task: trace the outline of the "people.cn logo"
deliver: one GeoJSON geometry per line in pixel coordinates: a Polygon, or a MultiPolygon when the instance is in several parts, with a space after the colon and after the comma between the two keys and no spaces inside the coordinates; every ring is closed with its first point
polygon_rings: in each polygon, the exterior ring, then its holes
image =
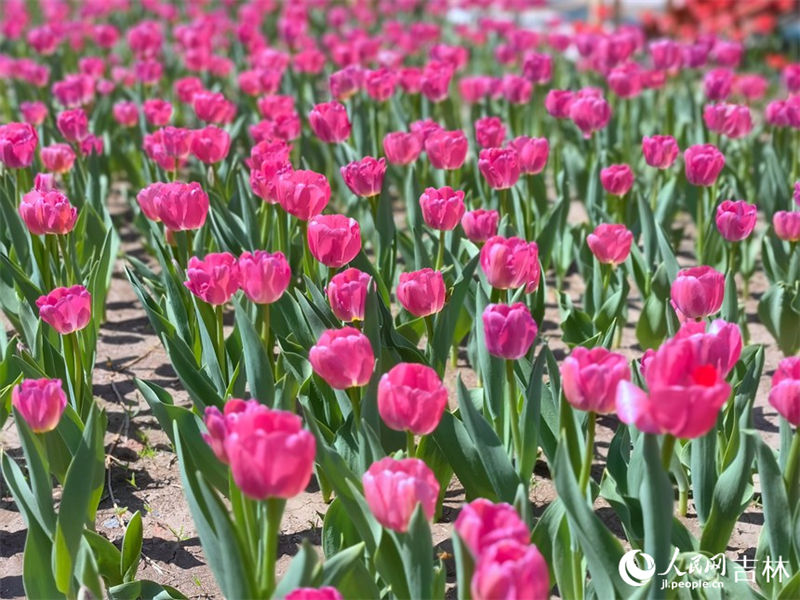
{"type": "Polygon", "coordinates": [[[625,553],[620,560],[618,568],[619,574],[623,581],[631,586],[638,587],[642,586],[648,583],[655,573],[656,569],[654,560],[652,556],[639,550],[632,550],[625,553]],[[637,555],[641,555],[644,564],[644,568],[640,567],[637,561],[637,555]]]}

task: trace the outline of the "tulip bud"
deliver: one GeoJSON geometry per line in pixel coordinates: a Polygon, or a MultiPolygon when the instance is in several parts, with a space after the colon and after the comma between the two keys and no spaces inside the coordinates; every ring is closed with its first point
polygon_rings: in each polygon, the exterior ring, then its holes
{"type": "Polygon", "coordinates": [[[422,460],[414,458],[397,460],[390,457],[385,457],[371,465],[363,475],[362,480],[366,502],[376,519],[382,526],[400,533],[407,531],[409,523],[418,504],[422,506],[422,511],[429,520],[433,518],[440,487],[433,472],[422,460]]]}
{"type": "Polygon", "coordinates": [[[549,144],[547,138],[532,138],[524,136],[520,136],[510,141],[510,146],[517,152],[517,157],[521,172],[527,174],[537,174],[541,172],[546,165],[549,154],[549,144]]]}
{"type": "Polygon", "coordinates": [[[42,124],[48,115],[48,110],[46,105],[40,101],[29,102],[24,101],[20,103],[20,111],[24,118],[25,122],[35,127],[42,124]]]}
{"type": "Polygon", "coordinates": [[[323,332],[316,344],[309,350],[309,360],[315,373],[321,377],[327,384],[336,389],[344,389],[364,386],[369,382],[374,368],[375,357],[369,339],[354,327],[345,327],[341,329],[330,329],[323,332]]]}
{"type": "Polygon", "coordinates": [[[271,253],[261,250],[253,252],[243,252],[238,261],[238,266],[241,283],[241,288],[248,299],[257,304],[270,304],[276,302],[283,294],[288,287],[291,279],[291,270],[287,260],[282,252],[271,253]]]}
{"type": "Polygon", "coordinates": [[[206,164],[214,164],[224,159],[228,154],[230,148],[231,140],[230,135],[224,130],[212,125],[194,132],[191,142],[191,152],[202,162],[206,164]]]}
{"type": "Polygon", "coordinates": [[[796,427],[800,426],[800,357],[795,356],[782,359],[772,378],[769,399],[770,404],[792,425],[796,427]]]}
{"type": "Polygon", "coordinates": [[[425,365],[417,363],[400,363],[381,377],[378,388],[378,408],[380,416],[389,428],[400,431],[405,430],[417,435],[428,435],[438,426],[447,403],[448,394],[435,370],[425,365]]]}
{"type": "Polygon", "coordinates": [[[490,285],[498,289],[515,289],[524,285],[528,293],[536,289],[540,279],[540,269],[538,259],[538,247],[535,242],[527,242],[517,237],[505,238],[501,236],[493,236],[487,240],[480,253],[480,261],[481,267],[490,285]]]}
{"type": "Polygon", "coordinates": [[[467,238],[474,243],[481,244],[485,242],[490,238],[496,235],[499,221],[499,214],[496,210],[475,209],[477,210],[465,212],[461,220],[461,224],[467,238]]]}
{"type": "Polygon", "coordinates": [[[702,186],[710,186],[714,183],[725,164],[725,157],[713,144],[704,144],[702,145],[695,145],[688,148],[684,151],[685,171],[687,180],[693,185],[702,186]]]}
{"type": "Polygon", "coordinates": [[[62,387],[62,382],[58,379],[24,379],[21,383],[14,387],[11,395],[12,405],[24,420],[34,433],[45,433],[56,428],[67,403],[67,399],[62,387]]]}
{"type": "Polygon", "coordinates": [[[510,360],[516,360],[527,354],[535,339],[538,332],[538,328],[526,305],[519,302],[512,305],[500,304],[489,304],[484,311],[482,317],[486,347],[491,355],[510,360]]]}
{"type": "Polygon", "coordinates": [[[795,242],[800,241],[800,212],[777,211],[773,216],[773,226],[776,236],[784,241],[795,242]]]}
{"type": "Polygon", "coordinates": [[[321,213],[329,201],[331,194],[330,185],[325,175],[308,170],[287,170],[278,174],[275,185],[278,201],[284,210],[301,220],[308,220],[312,217],[321,213]]]}
{"type": "Polygon", "coordinates": [[[437,189],[428,187],[421,196],[419,200],[423,218],[426,224],[433,229],[443,231],[455,229],[465,211],[464,198],[465,193],[461,190],[454,190],[448,186],[437,189]]]}
{"type": "Polygon", "coordinates": [[[508,189],[514,186],[518,180],[520,175],[520,167],[516,151],[512,148],[489,148],[480,151],[478,163],[479,170],[484,177],[491,188],[500,190],[504,189],[508,189]]]}
{"type": "Polygon", "coordinates": [[[332,311],[337,318],[345,322],[360,321],[364,320],[366,301],[367,296],[372,279],[370,275],[355,268],[348,268],[332,277],[327,287],[326,291],[332,311]]]}
{"type": "Polygon", "coordinates": [[[751,234],[755,226],[757,218],[757,205],[749,204],[743,201],[737,201],[725,200],[718,206],[715,220],[717,228],[724,239],[730,242],[737,242],[745,239],[751,234]]]}
{"type": "Polygon", "coordinates": [[[88,136],[88,119],[86,114],[83,109],[78,108],[62,111],[57,117],[57,126],[61,134],[67,141],[74,142],[80,142],[88,136]]]}
{"type": "Polygon", "coordinates": [[[679,148],[677,142],[673,136],[655,135],[649,137],[645,136],[642,141],[642,150],[645,160],[649,166],[661,169],[669,168],[674,162],[679,152],[679,148]]]}
{"type": "Polygon", "coordinates": [[[383,140],[383,148],[387,159],[390,163],[400,165],[406,165],[415,161],[418,157],[422,149],[422,139],[413,133],[399,132],[387,133],[383,140]]]}
{"type": "Polygon", "coordinates": [[[355,195],[363,197],[370,197],[380,195],[386,170],[386,161],[384,158],[378,159],[368,156],[358,161],[354,161],[340,168],[341,175],[345,183],[348,187],[355,195]]]}
{"type": "Polygon", "coordinates": [[[417,317],[423,317],[440,312],[444,305],[446,298],[446,292],[442,273],[428,267],[418,271],[401,273],[396,291],[397,298],[400,303],[408,312],[417,317]]]}
{"type": "Polygon", "coordinates": [[[500,540],[478,557],[471,583],[471,595],[474,600],[493,600],[497,598],[514,598],[530,600],[548,600],[550,587],[548,567],[542,555],[533,544],[522,544],[513,540],[500,540]]]}
{"type": "Polygon", "coordinates": [[[478,145],[482,148],[496,148],[501,146],[505,138],[506,131],[501,119],[497,117],[484,117],[475,121],[475,132],[478,145]]]}
{"type": "Polygon", "coordinates": [[[143,110],[146,120],[152,125],[156,127],[162,127],[168,124],[171,117],[173,108],[170,102],[162,99],[147,99],[143,104],[143,110]]]}
{"type": "Polygon", "coordinates": [[[351,127],[345,106],[338,102],[332,100],[332,102],[317,104],[311,111],[308,116],[309,124],[312,130],[317,137],[324,142],[329,143],[338,143],[347,139],[350,135],[351,127]]]}
{"type": "Polygon", "coordinates": [[[723,274],[708,266],[699,266],[679,271],[671,287],[671,298],[679,310],[690,319],[702,318],[717,312],[721,307],[724,296],[725,279],[723,274]]]}
{"type": "Polygon", "coordinates": [[[222,253],[208,253],[203,260],[193,256],[189,260],[186,272],[187,280],[184,284],[191,292],[206,303],[216,306],[225,304],[240,287],[241,279],[236,257],[226,251],[222,253]]]}
{"type": "Polygon", "coordinates": [[[577,346],[563,362],[560,369],[565,398],[574,407],[580,410],[605,414],[614,412],[617,386],[620,381],[630,380],[630,368],[624,355],[611,352],[602,347],[588,348],[577,346]]]}
{"type": "Polygon", "coordinates": [[[719,134],[724,135],[733,139],[743,137],[749,133],[752,129],[753,125],[749,107],[745,105],[727,104],[710,104],[705,106],[703,113],[705,123],[709,130],[719,134]]]}
{"type": "Polygon", "coordinates": [[[289,593],[285,596],[285,600],[343,600],[343,596],[341,594],[336,588],[329,586],[325,586],[320,588],[299,588],[289,593]]]}
{"type": "Polygon", "coordinates": [[[621,197],[628,193],[632,186],[634,180],[633,173],[629,165],[625,164],[615,164],[601,170],[600,176],[603,187],[610,194],[621,197]]]}
{"type": "Polygon", "coordinates": [[[593,132],[604,128],[609,122],[611,115],[611,109],[608,103],[604,98],[592,95],[576,96],[569,104],[569,117],[581,131],[583,135],[586,139],[590,138],[593,132]]]}
{"type": "Polygon", "coordinates": [[[599,224],[592,233],[587,236],[587,243],[594,255],[600,263],[615,265],[624,263],[630,253],[633,238],[633,234],[623,224],[599,224]]]}
{"type": "Polygon", "coordinates": [[[159,219],[163,222],[166,228],[173,231],[195,230],[200,228],[204,225],[209,208],[209,198],[198,182],[185,183],[181,182],[170,182],[157,189],[153,199],[153,203],[159,219]]]}
{"type": "Polygon", "coordinates": [[[65,173],[71,170],[76,157],[74,152],[68,144],[61,143],[57,143],[48,146],[42,147],[40,153],[45,169],[51,172],[58,173],[65,173]]]}
{"type": "Polygon", "coordinates": [[[49,293],[38,298],[35,303],[39,309],[39,315],[41,319],[55,329],[59,334],[64,335],[83,329],[87,326],[91,318],[91,296],[84,286],[76,285],[69,288],[63,287],[57,288],[49,293]]]}
{"type": "Polygon", "coordinates": [[[726,99],[731,93],[735,76],[732,70],[723,68],[711,69],[706,73],[703,79],[704,91],[707,98],[713,101],[721,101],[726,99]]]}
{"type": "Polygon", "coordinates": [[[486,550],[496,543],[505,540],[512,540],[524,545],[530,542],[530,531],[519,515],[514,507],[506,503],[495,503],[483,498],[479,498],[463,506],[454,524],[454,529],[467,547],[476,558],[481,556],[486,550]]]}
{"type": "Polygon", "coordinates": [[[468,141],[464,133],[460,130],[452,131],[440,130],[430,133],[426,138],[424,144],[425,150],[433,167],[439,169],[453,170],[458,169],[462,166],[466,158],[468,147],[468,141]]]}
{"type": "Polygon", "coordinates": [[[360,226],[356,220],[340,214],[332,214],[328,215],[317,215],[308,221],[307,233],[308,245],[312,255],[320,262],[330,268],[338,268],[353,260],[361,249],[360,226]]]}
{"type": "Polygon", "coordinates": [[[560,90],[554,89],[547,92],[545,99],[545,107],[548,113],[555,118],[564,119],[570,117],[570,106],[576,94],[570,90],[560,90]]]}

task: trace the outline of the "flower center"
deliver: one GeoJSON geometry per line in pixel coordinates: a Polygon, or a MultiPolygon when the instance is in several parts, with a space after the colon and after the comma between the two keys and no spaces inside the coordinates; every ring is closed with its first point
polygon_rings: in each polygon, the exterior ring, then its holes
{"type": "Polygon", "coordinates": [[[692,381],[698,385],[709,387],[713,386],[717,380],[717,370],[713,365],[707,364],[696,368],[691,374],[692,381]]]}

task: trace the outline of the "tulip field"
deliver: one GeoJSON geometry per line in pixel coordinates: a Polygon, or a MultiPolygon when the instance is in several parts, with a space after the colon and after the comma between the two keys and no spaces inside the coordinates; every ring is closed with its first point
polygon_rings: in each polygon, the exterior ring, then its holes
{"type": "Polygon", "coordinates": [[[622,19],[601,2],[581,18],[544,0],[196,0],[0,0],[0,598],[380,600],[505,600],[646,598],[797,599],[800,590],[800,50],[782,34],[790,0],[687,0],[674,9],[622,19]]]}

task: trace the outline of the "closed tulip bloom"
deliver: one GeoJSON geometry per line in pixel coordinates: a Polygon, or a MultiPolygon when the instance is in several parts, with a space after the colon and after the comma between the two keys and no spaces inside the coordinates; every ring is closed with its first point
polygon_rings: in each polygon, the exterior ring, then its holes
{"type": "Polygon", "coordinates": [[[370,155],[360,160],[351,162],[340,169],[343,180],[348,187],[355,195],[363,197],[372,197],[380,194],[386,170],[386,161],[384,158],[376,159],[370,155]]]}
{"type": "Polygon", "coordinates": [[[59,191],[54,189],[44,192],[34,189],[24,195],[19,206],[19,215],[31,233],[35,235],[55,234],[62,235],[70,232],[74,227],[77,217],[77,208],[71,205],[66,195],[59,191]]]}
{"type": "Polygon", "coordinates": [[[156,98],[146,100],[143,104],[143,112],[148,123],[154,126],[159,127],[166,126],[169,122],[172,114],[173,108],[171,103],[165,100],[156,98]]]}
{"type": "Polygon", "coordinates": [[[649,166],[661,169],[667,169],[674,163],[680,151],[677,142],[674,137],[666,135],[655,135],[653,136],[645,136],[642,141],[642,151],[646,162],[649,166]]]}
{"type": "Polygon", "coordinates": [[[34,128],[29,123],[9,123],[0,126],[0,163],[11,169],[26,168],[32,164],[38,142],[38,136],[34,128]]]}
{"type": "Polygon", "coordinates": [[[530,540],[530,531],[519,515],[514,507],[506,503],[494,503],[484,498],[479,498],[463,506],[454,524],[454,528],[463,542],[475,557],[479,557],[490,547],[496,543],[505,540],[511,540],[523,545],[528,544],[530,540]]]}
{"type": "Polygon", "coordinates": [[[227,100],[223,94],[218,92],[203,91],[201,90],[193,94],[191,102],[193,108],[198,119],[207,123],[228,123],[232,121],[235,116],[236,110],[236,106],[231,101],[227,100]]]}
{"type": "Polygon", "coordinates": [[[205,164],[214,164],[224,159],[228,154],[230,148],[231,140],[230,136],[226,131],[215,126],[211,125],[194,132],[191,142],[191,150],[192,154],[205,164]]]}
{"type": "Polygon", "coordinates": [[[326,292],[332,311],[337,318],[345,322],[364,321],[367,296],[372,279],[370,275],[355,268],[348,268],[332,277],[327,286],[326,292]]]}
{"type": "Polygon", "coordinates": [[[545,138],[532,138],[525,136],[520,136],[510,141],[510,147],[516,151],[521,173],[528,174],[538,174],[543,170],[547,163],[549,152],[549,141],[545,138]]]}
{"type": "Polygon", "coordinates": [[[160,222],[158,203],[160,197],[164,192],[164,188],[167,184],[160,182],[155,182],[139,191],[136,197],[140,208],[142,212],[147,218],[156,222],[160,222]]]}
{"type": "Polygon", "coordinates": [[[800,357],[796,356],[782,359],[773,375],[768,399],[771,405],[791,424],[796,427],[800,426],[800,357]]]}
{"type": "Polygon", "coordinates": [[[330,268],[338,268],[352,261],[361,249],[360,226],[356,220],[340,214],[333,214],[329,215],[317,215],[308,221],[307,233],[308,245],[312,255],[320,262],[330,268]]]}
{"type": "Polygon", "coordinates": [[[482,148],[493,148],[501,146],[505,138],[506,130],[500,118],[496,117],[484,117],[475,121],[475,132],[478,145],[482,148]]]}
{"type": "Polygon", "coordinates": [[[625,63],[612,69],[606,77],[607,84],[614,94],[621,98],[632,98],[638,96],[641,92],[643,86],[642,75],[642,68],[636,63],[625,63]]]}
{"type": "Polygon", "coordinates": [[[419,200],[423,218],[426,224],[433,229],[442,231],[454,229],[458,224],[465,211],[464,199],[465,193],[461,190],[454,190],[448,186],[440,188],[426,188],[425,192],[421,195],[419,200]]]}
{"type": "Polygon", "coordinates": [[[12,405],[34,433],[46,433],[56,428],[67,403],[67,399],[62,387],[62,382],[58,379],[46,379],[25,379],[13,388],[11,396],[12,405]]]}
{"type": "Polygon", "coordinates": [[[560,90],[555,89],[548,91],[545,100],[545,107],[548,113],[555,118],[564,119],[569,117],[570,106],[575,96],[574,92],[570,90],[560,90]]]}
{"type": "Polygon", "coordinates": [[[383,147],[386,158],[391,164],[406,165],[415,161],[418,157],[422,149],[422,139],[413,133],[401,132],[391,132],[386,135],[383,140],[383,147]]]}
{"type": "Polygon", "coordinates": [[[615,407],[617,385],[624,380],[630,380],[630,369],[627,359],[623,355],[609,351],[601,346],[590,349],[578,346],[571,353],[562,363],[560,370],[565,398],[574,407],[580,410],[606,414],[613,412],[615,407]]]}
{"type": "Polygon", "coordinates": [[[708,99],[714,101],[721,101],[726,99],[731,93],[735,77],[734,71],[724,68],[718,68],[710,70],[706,73],[703,79],[704,92],[708,99]]]}
{"type": "Polygon", "coordinates": [[[753,232],[757,218],[757,209],[756,205],[740,201],[725,200],[717,208],[715,221],[717,228],[724,239],[730,242],[737,242],[745,239],[753,232]]]}
{"type": "Polygon", "coordinates": [[[548,567],[543,557],[534,544],[521,544],[514,540],[501,540],[489,548],[478,558],[471,583],[471,595],[474,600],[509,600],[516,599],[537,600],[548,600],[550,587],[548,567]]]}
{"type": "Polygon", "coordinates": [[[60,143],[56,143],[41,148],[40,155],[45,169],[51,172],[58,173],[66,173],[72,169],[76,156],[73,150],[68,144],[60,143]]]}
{"type": "Polygon", "coordinates": [[[668,39],[660,39],[652,42],[648,45],[654,68],[660,70],[667,70],[679,68],[682,63],[682,49],[679,43],[674,40],[668,39]]]}
{"type": "Polygon", "coordinates": [[[369,339],[358,330],[352,327],[346,327],[339,329],[330,329],[323,332],[316,344],[309,350],[309,360],[315,373],[321,377],[327,384],[336,389],[344,389],[364,386],[369,382],[374,368],[375,358],[369,339]]]}
{"type": "Polygon", "coordinates": [[[385,67],[367,72],[364,81],[364,86],[367,93],[371,98],[379,102],[386,102],[393,94],[397,85],[398,77],[396,73],[388,68],[385,67]]]}
{"type": "Polygon", "coordinates": [[[346,109],[344,105],[333,100],[332,102],[317,104],[311,111],[308,116],[309,124],[312,130],[317,137],[324,142],[329,143],[338,143],[344,141],[350,136],[351,128],[346,109]]]}
{"type": "Polygon", "coordinates": [[[203,260],[193,256],[189,260],[186,272],[187,280],[184,284],[191,292],[206,303],[216,306],[225,304],[239,288],[241,283],[241,278],[236,257],[226,251],[221,253],[208,253],[203,260]]]}
{"type": "Polygon", "coordinates": [[[186,183],[180,182],[172,182],[164,185],[155,202],[158,216],[167,229],[174,231],[195,230],[200,228],[204,225],[209,208],[209,198],[197,182],[186,183]]]}
{"type": "Polygon", "coordinates": [[[599,224],[592,233],[587,236],[587,243],[592,252],[600,263],[615,265],[625,262],[630,253],[633,239],[633,233],[621,224],[599,224]]]}
{"type": "Polygon", "coordinates": [[[499,214],[496,210],[475,209],[477,210],[465,212],[461,220],[461,224],[467,238],[474,243],[479,244],[486,242],[488,239],[496,235],[499,221],[499,214]]]}
{"type": "Polygon", "coordinates": [[[724,135],[733,139],[739,138],[749,134],[753,126],[750,110],[746,105],[740,105],[723,103],[721,104],[709,104],[704,107],[703,116],[706,126],[712,131],[724,135]]]}
{"type": "Polygon", "coordinates": [[[521,105],[526,104],[530,101],[533,90],[533,84],[522,76],[511,74],[505,74],[502,79],[502,92],[505,99],[511,104],[521,105]]]}
{"type": "Polygon", "coordinates": [[[487,240],[480,253],[480,265],[489,283],[493,288],[502,289],[515,289],[525,285],[527,293],[534,290],[538,287],[540,277],[540,269],[538,259],[538,247],[535,242],[528,242],[517,237],[505,238],[501,236],[493,236],[487,240]]]}
{"type": "Polygon", "coordinates": [[[526,355],[535,340],[538,331],[538,327],[525,304],[519,302],[512,305],[500,304],[489,304],[484,311],[482,317],[486,346],[490,354],[509,360],[516,360],[526,355]]]}
{"type": "Polygon", "coordinates": [[[341,594],[336,588],[329,586],[325,586],[320,588],[299,588],[291,592],[285,596],[285,600],[343,600],[343,596],[341,594]]]}
{"type": "Polygon", "coordinates": [[[691,184],[699,186],[711,186],[716,180],[725,165],[725,157],[714,145],[710,144],[692,145],[684,151],[684,157],[686,178],[691,184]]]}
{"type": "Polygon", "coordinates": [[[381,377],[378,388],[378,408],[380,416],[389,428],[400,431],[405,430],[417,435],[428,435],[438,426],[447,403],[448,394],[435,370],[425,365],[417,363],[400,363],[381,377]]]}
{"type": "Polygon", "coordinates": [[[362,480],[366,502],[378,522],[383,526],[391,530],[402,533],[406,532],[417,505],[421,505],[423,513],[429,520],[433,518],[440,487],[434,474],[424,461],[414,458],[397,460],[388,456],[371,465],[363,475],[362,480]]]}
{"type": "Polygon", "coordinates": [[[434,103],[441,102],[448,97],[449,87],[454,71],[453,67],[449,64],[435,60],[428,63],[422,70],[420,81],[420,91],[428,100],[434,103]]]}
{"type": "Polygon", "coordinates": [[[292,170],[282,172],[278,175],[275,184],[278,201],[283,209],[297,218],[306,221],[312,217],[321,213],[330,200],[331,192],[330,185],[325,175],[309,170],[292,170]]]}
{"type": "Polygon", "coordinates": [[[569,117],[581,131],[585,139],[590,138],[593,132],[604,128],[609,122],[611,115],[611,109],[608,103],[604,98],[591,95],[586,95],[574,98],[569,105],[569,117]]]}
{"type": "Polygon", "coordinates": [[[634,178],[633,173],[629,165],[625,164],[615,164],[601,170],[600,175],[602,186],[608,193],[617,196],[623,196],[629,192],[633,184],[634,178]]]}
{"type": "Polygon", "coordinates": [[[731,387],[724,379],[722,373],[714,365],[707,363],[701,346],[690,338],[668,339],[649,359],[644,376],[649,392],[645,392],[628,381],[621,381],[617,389],[617,413],[623,422],[635,425],[640,431],[657,434],[668,433],[678,438],[689,439],[705,435],[715,425],[719,411],[730,395],[731,387]]]}
{"type": "Polygon", "coordinates": [[[362,88],[364,79],[364,73],[362,68],[357,65],[350,65],[340,70],[330,74],[329,81],[329,85],[332,96],[336,99],[341,101],[346,100],[355,94],[362,88]]]}
{"type": "Polygon", "coordinates": [[[543,53],[532,52],[525,55],[523,62],[523,75],[530,81],[535,84],[547,84],[551,80],[552,74],[552,58],[549,54],[543,53]]]}
{"type": "Polygon", "coordinates": [[[311,478],[316,450],[316,443],[313,435],[303,428],[300,417],[288,411],[274,410],[254,400],[244,401],[233,399],[226,403],[224,421],[224,451],[230,465],[233,479],[244,495],[257,500],[272,498],[291,498],[302,492],[307,486],[311,478]],[[235,410],[228,411],[228,406],[231,402],[235,410]]]}
{"type": "Polygon", "coordinates": [[[417,271],[400,273],[396,292],[397,298],[400,303],[408,312],[417,317],[423,317],[440,312],[444,305],[446,298],[446,292],[442,272],[428,268],[417,271]]]}
{"type": "Polygon", "coordinates": [[[65,110],[58,114],[56,122],[59,131],[64,138],[70,142],[80,142],[88,136],[88,117],[82,108],[75,108],[77,109],[65,110]]]}
{"type": "Polygon", "coordinates": [[[519,162],[516,151],[512,148],[489,148],[480,151],[478,163],[479,170],[491,188],[500,190],[504,189],[508,189],[514,186],[518,180],[521,172],[519,162]]]}
{"type": "Polygon", "coordinates": [[[52,173],[37,173],[34,178],[34,185],[33,189],[41,193],[45,193],[56,189],[55,178],[52,173]]]}
{"type": "Polygon", "coordinates": [[[487,76],[478,75],[463,77],[459,80],[458,85],[459,93],[464,102],[471,104],[475,104],[487,97],[490,93],[493,82],[492,78],[487,76]]]}
{"type": "Polygon", "coordinates": [[[26,102],[24,101],[20,103],[20,111],[26,123],[28,123],[34,127],[42,124],[48,115],[48,108],[42,101],[26,102]]]}
{"type": "Polygon", "coordinates": [[[248,299],[257,304],[270,304],[277,301],[287,289],[291,279],[291,270],[287,260],[282,252],[269,253],[263,250],[258,250],[254,252],[243,252],[238,261],[238,266],[241,283],[241,288],[248,299]]]}
{"type": "Polygon", "coordinates": [[[65,335],[85,328],[91,319],[91,296],[84,286],[76,285],[68,288],[64,287],[56,288],[48,294],[39,297],[36,301],[40,318],[51,326],[60,334],[65,335]]]}
{"type": "Polygon", "coordinates": [[[699,266],[680,270],[671,286],[671,299],[682,313],[689,319],[701,318],[718,312],[722,304],[724,295],[725,279],[723,274],[708,266],[699,266]]]}
{"type": "Polygon", "coordinates": [[[439,130],[431,133],[425,140],[424,147],[432,166],[438,169],[454,170],[460,168],[466,159],[468,148],[468,141],[466,135],[460,130],[451,131],[443,130],[439,130]]]}
{"type": "Polygon", "coordinates": [[[794,242],[800,241],[800,212],[778,211],[773,216],[773,227],[778,238],[785,241],[794,242]]]}
{"type": "Polygon", "coordinates": [[[114,104],[112,108],[112,116],[117,123],[124,127],[133,127],[139,122],[139,109],[136,103],[131,101],[121,101],[114,104]]]}

